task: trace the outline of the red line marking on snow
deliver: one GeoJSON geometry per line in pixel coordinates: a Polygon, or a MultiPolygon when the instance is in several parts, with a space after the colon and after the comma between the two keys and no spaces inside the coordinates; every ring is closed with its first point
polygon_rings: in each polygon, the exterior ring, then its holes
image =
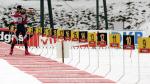
{"type": "Polygon", "coordinates": [[[104,83],[115,83],[114,81],[107,79],[104,78],[104,77],[88,73],[89,72],[83,71],[82,71],[74,67],[68,65],[62,64],[64,63],[59,63],[53,60],[38,56],[31,55],[29,56],[24,56],[24,51],[20,50],[15,48],[14,53],[15,54],[11,56],[6,54],[10,53],[9,52],[10,45],[9,45],[5,43],[0,43],[0,59],[3,59],[7,61],[12,65],[23,71],[28,74],[32,75],[33,76],[39,80],[44,84],[49,84],[54,83],[52,84],[60,83],[58,84],[65,83],[63,84],[70,83],[68,84],[75,83],[99,83],[97,84],[104,83]]]}

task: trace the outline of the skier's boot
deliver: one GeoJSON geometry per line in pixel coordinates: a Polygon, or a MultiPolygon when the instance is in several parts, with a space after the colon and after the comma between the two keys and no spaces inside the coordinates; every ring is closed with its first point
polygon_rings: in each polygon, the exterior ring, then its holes
{"type": "Polygon", "coordinates": [[[30,52],[29,54],[28,49],[25,49],[25,55],[30,55],[30,52]]]}
{"type": "Polygon", "coordinates": [[[13,49],[10,49],[10,51],[9,55],[12,55],[13,53],[13,49]]]}

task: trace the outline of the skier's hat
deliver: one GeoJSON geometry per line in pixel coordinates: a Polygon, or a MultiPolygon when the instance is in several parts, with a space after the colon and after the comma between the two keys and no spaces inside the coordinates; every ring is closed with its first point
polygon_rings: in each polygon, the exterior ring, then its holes
{"type": "Polygon", "coordinates": [[[18,5],[17,8],[18,9],[22,9],[22,5],[18,5]]]}

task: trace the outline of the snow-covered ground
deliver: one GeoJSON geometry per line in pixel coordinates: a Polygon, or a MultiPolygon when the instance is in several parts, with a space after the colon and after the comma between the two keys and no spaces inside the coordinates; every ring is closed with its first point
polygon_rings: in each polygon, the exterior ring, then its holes
{"type": "Polygon", "coordinates": [[[41,82],[34,77],[30,75],[25,73],[22,71],[21,71],[8,63],[6,60],[0,59],[0,84],[43,84],[41,82]]]}
{"type": "MultiPolygon", "coordinates": [[[[149,64],[150,59],[149,54],[139,54],[137,49],[132,51],[128,50],[105,48],[99,48],[93,49],[85,48],[81,49],[68,47],[68,54],[69,54],[67,58],[65,58],[65,63],[79,68],[83,70],[85,70],[91,73],[93,73],[104,76],[115,81],[116,81],[121,84],[134,84],[138,82],[138,78],[140,80],[139,84],[149,84],[150,82],[150,62],[149,64]]],[[[133,1],[136,6],[133,6],[138,9],[138,10],[133,13],[139,13],[139,16],[135,14],[133,18],[140,20],[138,21],[143,21],[137,29],[140,30],[145,30],[146,34],[145,36],[149,36],[150,35],[149,31],[150,29],[149,24],[150,26],[150,21],[149,14],[150,10],[148,5],[150,1],[146,0],[107,0],[107,4],[112,4],[115,10],[109,13],[113,15],[118,15],[121,13],[117,13],[121,10],[125,11],[125,7],[124,2],[133,1]],[[141,13],[142,10],[146,10],[146,13],[142,14],[141,13]],[[142,1],[142,4],[139,4],[140,1],[142,1]]],[[[68,8],[68,10],[76,9],[72,11],[74,12],[72,13],[77,12],[78,14],[79,9],[77,8],[84,8],[82,9],[91,8],[95,8],[95,2],[91,0],[86,2],[83,0],[81,1],[79,0],[75,2],[63,2],[61,1],[56,3],[54,0],[53,5],[53,7],[57,7],[58,9],[67,8],[68,8]]],[[[49,58],[56,60],[61,62],[60,53],[61,45],[57,43],[57,46],[53,48],[52,46],[45,47],[35,48],[30,47],[29,51],[35,54],[36,54],[49,58]]],[[[39,9],[39,1],[21,2],[13,2],[11,3],[18,4],[22,4],[25,6],[30,7],[34,7],[38,9],[39,9]]],[[[73,44],[71,43],[67,43],[68,46],[73,46],[73,44]]],[[[102,5],[102,0],[100,0],[100,5],[102,5]]],[[[122,14],[126,14],[124,11],[122,14]]],[[[1,4],[0,4],[2,6],[6,6],[1,4]]],[[[12,0],[10,1],[14,1],[16,0],[12,0]]],[[[102,9],[99,11],[103,11],[102,9]]],[[[133,25],[135,21],[133,21],[133,25]]],[[[129,25],[129,23],[127,24],[125,25],[129,25]]],[[[25,84],[29,84],[31,83],[27,83],[25,84]]],[[[3,0],[0,1],[1,3],[3,0]]]]}
{"type": "MultiPolygon", "coordinates": [[[[88,72],[96,74],[113,80],[120,84],[146,84],[150,83],[150,66],[149,62],[150,58],[150,54],[149,53],[145,54],[138,53],[138,49],[132,50],[128,50],[109,48],[110,47],[104,48],[76,48],[70,47],[76,45],[79,43],[73,42],[65,42],[65,47],[64,49],[66,50],[65,55],[65,64],[67,64],[78,68],[82,70],[88,71],[88,72]]],[[[29,48],[29,51],[37,55],[38,55],[55,60],[59,62],[62,62],[61,52],[62,46],[60,42],[59,42],[52,46],[46,46],[44,47],[42,46],[38,48],[32,47],[29,48]]],[[[23,49],[23,47],[20,47],[20,49],[23,49]]]]}
{"type": "MultiPolygon", "coordinates": [[[[82,70],[88,71],[88,72],[100,75],[113,80],[116,81],[121,84],[137,84],[135,83],[142,84],[146,84],[150,83],[150,66],[149,62],[150,58],[150,54],[140,54],[137,49],[135,50],[124,50],[120,49],[102,48],[98,48],[94,49],[88,48],[68,48],[69,52],[69,57],[68,55],[65,59],[65,63],[78,68],[82,70]],[[138,81],[139,80],[141,81],[138,81]]],[[[31,52],[48,58],[62,62],[62,58],[60,57],[61,53],[61,46],[58,42],[57,47],[51,48],[53,47],[37,48],[39,49],[34,48],[30,48],[30,50],[31,52]]],[[[71,44],[72,43],[67,43],[67,45],[71,44]]]]}

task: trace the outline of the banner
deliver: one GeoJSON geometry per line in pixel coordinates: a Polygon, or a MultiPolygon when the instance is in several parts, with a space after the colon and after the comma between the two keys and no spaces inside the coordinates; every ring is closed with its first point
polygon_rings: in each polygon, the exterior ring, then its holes
{"type": "Polygon", "coordinates": [[[12,39],[13,34],[10,34],[9,31],[0,31],[0,41],[8,43],[11,42],[11,37],[12,39]]]}
{"type": "Polygon", "coordinates": [[[141,37],[139,38],[138,39],[138,47],[139,53],[150,53],[150,38],[148,37],[141,37]]]}
{"type": "Polygon", "coordinates": [[[96,37],[96,32],[89,32],[88,35],[88,39],[89,47],[96,47],[97,38],[96,37]]]}
{"type": "Polygon", "coordinates": [[[110,47],[116,48],[120,48],[120,34],[116,34],[118,33],[114,34],[111,34],[109,35],[110,47]]]}
{"type": "Polygon", "coordinates": [[[16,27],[15,26],[11,26],[9,31],[11,32],[15,32],[16,31],[16,27]]]}
{"type": "Polygon", "coordinates": [[[49,47],[51,45],[50,41],[50,37],[47,37],[39,36],[39,46],[42,47],[49,47]]]}
{"type": "Polygon", "coordinates": [[[106,47],[107,45],[107,33],[99,33],[98,31],[97,36],[97,45],[100,47],[106,47]]]}
{"type": "Polygon", "coordinates": [[[132,35],[123,35],[123,49],[134,49],[135,48],[134,41],[134,36],[132,35]]]}
{"type": "Polygon", "coordinates": [[[137,31],[106,31],[111,34],[119,33],[120,35],[120,45],[123,45],[123,35],[134,35],[134,44],[137,45],[138,43],[138,37],[143,37],[144,35],[144,31],[139,31],[141,30],[137,31]]]}
{"type": "MultiPolygon", "coordinates": [[[[28,46],[30,47],[33,46],[37,46],[35,47],[39,46],[39,35],[38,34],[34,34],[31,36],[29,36],[28,42],[28,46]]],[[[22,46],[23,46],[23,45],[22,44],[22,46]]]]}
{"type": "Polygon", "coordinates": [[[27,30],[27,34],[32,35],[33,35],[33,28],[32,27],[28,27],[27,30]]]}
{"type": "Polygon", "coordinates": [[[57,31],[57,38],[60,39],[64,39],[64,30],[59,28],[57,31]]]}
{"type": "Polygon", "coordinates": [[[71,39],[71,30],[64,30],[64,40],[66,41],[70,41],[71,39]]]}
{"type": "Polygon", "coordinates": [[[87,42],[88,38],[88,32],[86,31],[80,31],[79,34],[79,42],[87,42]]]}
{"type": "Polygon", "coordinates": [[[51,36],[51,29],[49,28],[45,28],[44,31],[44,36],[49,37],[51,36]]]}
{"type": "Polygon", "coordinates": [[[71,37],[72,41],[79,41],[79,31],[77,30],[72,30],[71,33],[71,37]]]}
{"type": "MultiPolygon", "coordinates": [[[[10,44],[12,39],[15,35],[14,34],[15,32],[13,30],[15,29],[12,29],[12,31],[14,32],[10,32],[11,30],[7,29],[9,28],[5,29],[3,28],[1,29],[0,30],[0,41],[5,42],[10,44]]],[[[28,46],[38,46],[38,43],[39,39],[38,41],[39,35],[34,34],[34,35],[29,36],[31,35],[27,35],[28,41],[28,46]]],[[[23,46],[23,38],[21,34],[20,34],[16,45],[19,46],[23,46]]]]}
{"type": "Polygon", "coordinates": [[[42,28],[40,27],[36,27],[35,30],[35,34],[37,34],[41,35],[42,33],[42,28]]]}
{"type": "Polygon", "coordinates": [[[57,38],[57,29],[52,29],[52,36],[53,38],[57,38]]]}

